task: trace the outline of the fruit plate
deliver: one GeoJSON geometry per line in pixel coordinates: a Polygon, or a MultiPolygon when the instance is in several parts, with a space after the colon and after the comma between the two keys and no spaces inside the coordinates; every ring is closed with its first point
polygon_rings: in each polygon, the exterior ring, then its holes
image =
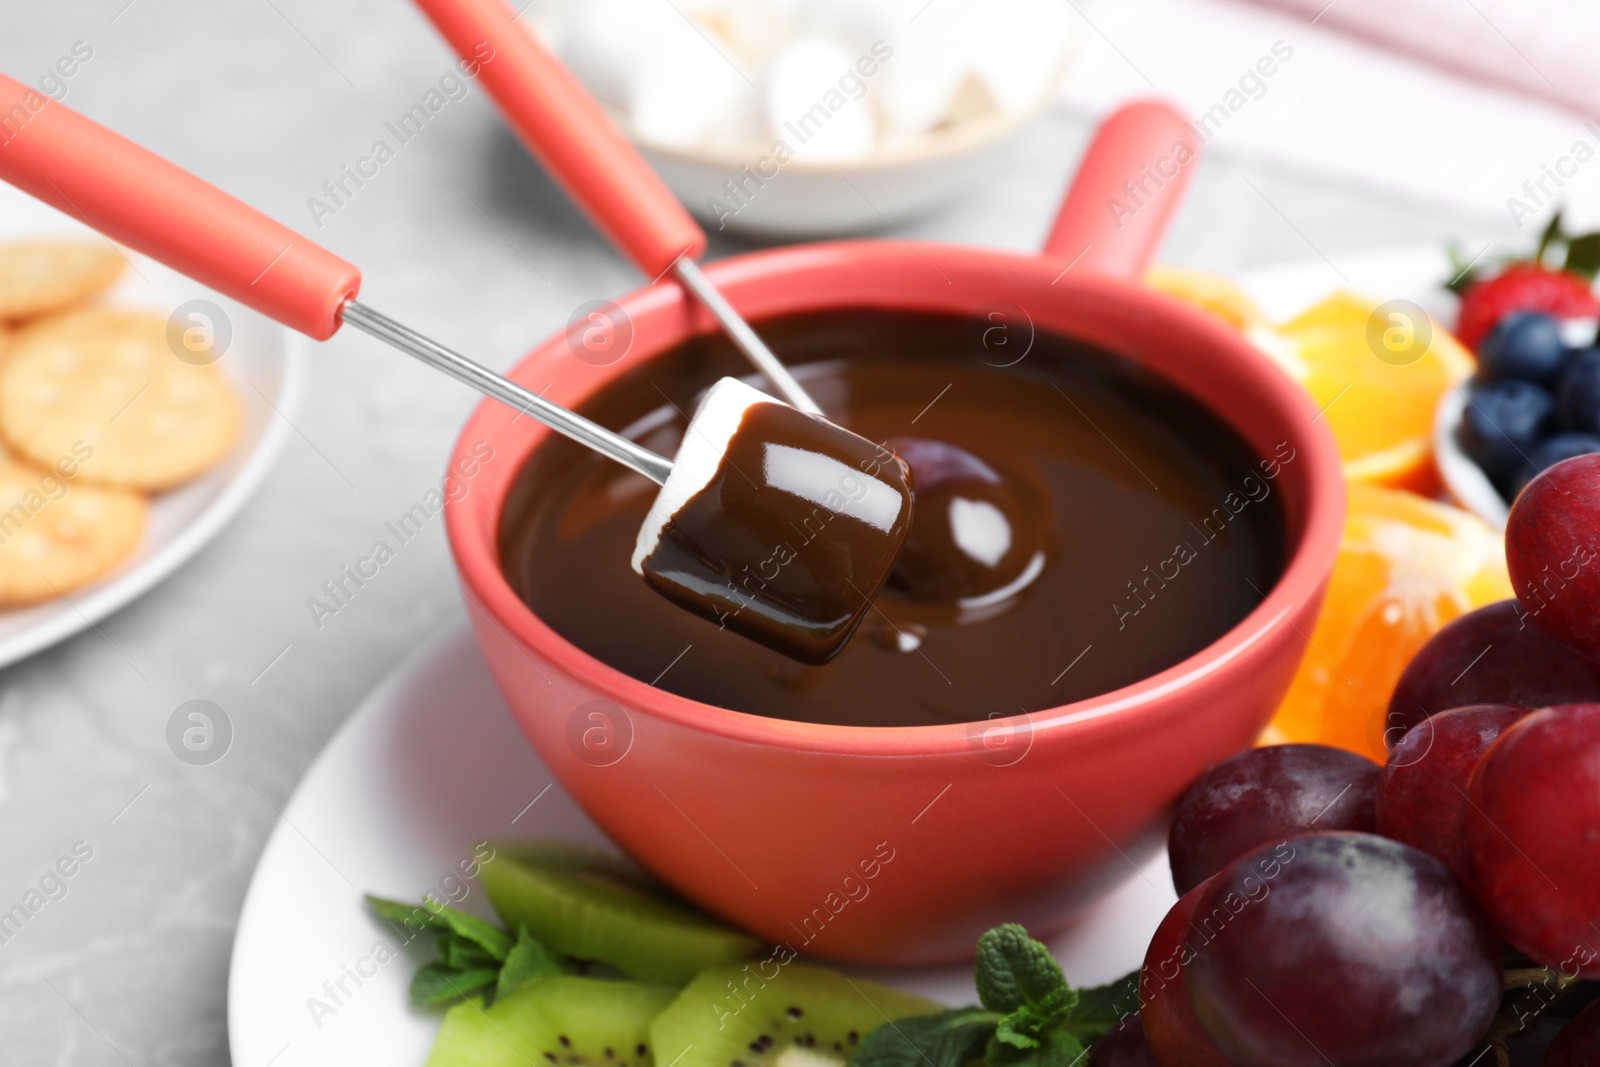
{"type": "MultiPolygon", "coordinates": [[[[0,611],[0,667],[4,667],[85,629],[136,599],[184,563],[221,531],[261,483],[288,435],[308,374],[304,338],[142,256],[128,251],[129,267],[105,300],[112,304],[166,316],[190,300],[203,299],[221,309],[231,329],[231,340],[218,366],[223,370],[239,399],[242,415],[238,437],[228,455],[198,478],[152,498],[143,540],[129,557],[97,580],[63,597],[24,608],[0,611]]],[[[94,231],[8,185],[0,184],[0,243],[21,240],[105,241],[94,231]]]]}
{"type": "MultiPolygon", "coordinates": [[[[413,946],[380,963],[397,938],[365,910],[363,892],[414,900],[430,890],[443,899],[466,892],[456,906],[492,917],[477,885],[457,877],[475,841],[534,836],[604,844],[605,838],[554,780],[518,732],[464,624],[456,625],[381,684],[352,715],[312,765],[270,836],[246,896],[234,943],[229,979],[229,1033],[233,1064],[247,1067],[331,1067],[366,1062],[408,1067],[424,1063],[440,1016],[410,1008],[406,992],[413,970],[432,953],[413,946]]],[[[1141,871],[1130,868],[1128,881],[1050,944],[1072,982],[1081,985],[1103,984],[1137,967],[1155,927],[1175,898],[1164,856],[1141,871]]],[[[953,1004],[975,1002],[970,966],[921,969],[841,968],[953,1004]]]]}

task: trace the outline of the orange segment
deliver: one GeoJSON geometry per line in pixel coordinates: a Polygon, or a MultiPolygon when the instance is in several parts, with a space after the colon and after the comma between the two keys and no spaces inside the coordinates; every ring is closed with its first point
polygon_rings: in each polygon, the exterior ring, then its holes
{"type": "Polygon", "coordinates": [[[1385,319],[1372,326],[1379,302],[1345,290],[1336,293],[1273,330],[1251,297],[1230,278],[1204,271],[1157,264],[1146,272],[1144,284],[1213,313],[1247,334],[1263,352],[1310,392],[1338,442],[1347,479],[1433,494],[1439,487],[1430,444],[1433,414],[1444,391],[1468,378],[1476,366],[1471,356],[1449,332],[1430,322],[1429,342],[1421,357],[1407,363],[1404,348],[1394,362],[1380,358],[1370,337],[1404,336],[1383,333],[1393,320],[1385,319]]]}
{"type": "Polygon", "coordinates": [[[1409,362],[1387,361],[1369,339],[1378,302],[1342,291],[1297,316],[1278,331],[1294,348],[1305,371],[1299,380],[1312,395],[1334,435],[1344,460],[1347,479],[1427,491],[1437,488],[1429,444],[1434,412],[1443,393],[1470,375],[1474,365],[1470,356],[1444,328],[1431,325],[1431,339],[1422,355],[1409,362]]]}
{"type": "Polygon", "coordinates": [[[1197,269],[1158,264],[1148,268],[1143,279],[1146,286],[1213,313],[1241,330],[1266,324],[1267,319],[1255,302],[1237,283],[1222,275],[1197,269]]]}
{"type": "Polygon", "coordinates": [[[1468,512],[1402,491],[1352,482],[1347,522],[1323,610],[1311,635],[1309,647],[1287,695],[1263,738],[1263,742],[1323,742],[1366,754],[1381,762],[1385,757],[1383,735],[1388,701],[1400,674],[1417,650],[1438,630],[1464,612],[1512,596],[1500,535],[1468,512]]]}

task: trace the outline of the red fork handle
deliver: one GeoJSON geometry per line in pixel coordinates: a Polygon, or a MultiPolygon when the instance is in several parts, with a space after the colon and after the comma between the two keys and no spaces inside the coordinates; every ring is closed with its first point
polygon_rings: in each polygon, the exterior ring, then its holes
{"type": "Polygon", "coordinates": [[[705,234],[579,80],[521,25],[503,0],[416,0],[422,10],[487,91],[517,135],[603,234],[650,278],[660,277],[680,256],[698,257],[707,244],[705,234]]]}
{"type": "Polygon", "coordinates": [[[1101,124],[1081,162],[1045,244],[1044,253],[1074,261],[1071,269],[1135,280],[1141,277],[1161,242],[1191,180],[1201,152],[1201,141],[1181,115],[1168,105],[1155,101],[1139,101],[1120,108],[1101,124]]]}
{"type": "Polygon", "coordinates": [[[23,84],[0,73],[0,178],[123,244],[137,250],[314,339],[327,339],[338,329],[340,308],[360,287],[360,270],[299,234],[155,154],[23,84]]]}

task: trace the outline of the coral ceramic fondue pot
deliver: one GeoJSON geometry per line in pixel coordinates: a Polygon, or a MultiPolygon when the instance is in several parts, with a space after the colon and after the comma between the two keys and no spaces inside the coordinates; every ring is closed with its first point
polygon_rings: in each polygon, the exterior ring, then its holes
{"type": "MultiPolygon", "coordinates": [[[[488,442],[498,459],[478,473],[472,493],[447,507],[448,528],[479,644],[509,708],[553,774],[616,843],[689,898],[730,921],[797,950],[831,958],[876,963],[925,963],[969,957],[979,933],[1002,920],[1049,932],[1127,876],[1160,844],[1168,808],[1203,768],[1251,744],[1287,688],[1314,622],[1342,529],[1344,491],[1335,444],[1306,395],[1230,327],[1137,284],[1195,163],[1194,138],[1166,106],[1140,102],[1106,120],[1088,152],[1042,252],[1026,255],[894,239],[811,244],[737,256],[711,264],[706,273],[759,331],[761,319],[791,313],[861,307],[971,315],[997,299],[1022,307],[1036,328],[1084,341],[1139,362],[1214,410],[1260,455],[1293,455],[1277,479],[1287,526],[1287,564],[1281,578],[1244,620],[1196,655],[1133,685],[1050,710],[963,726],[853,727],[771,719],[688,700],[621,673],[565,640],[525,605],[502,572],[498,541],[505,501],[523,462],[549,434],[500,404],[480,405],[461,433],[453,463],[488,442]]],[[[628,355],[603,368],[576,359],[563,334],[544,341],[510,375],[573,407],[619,376],[717,324],[676,282],[651,285],[617,301],[634,331],[628,355]]]]}

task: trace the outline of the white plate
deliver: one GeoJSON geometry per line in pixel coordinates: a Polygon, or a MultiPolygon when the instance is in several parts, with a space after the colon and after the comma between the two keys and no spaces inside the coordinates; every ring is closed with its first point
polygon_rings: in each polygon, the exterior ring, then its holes
{"type": "MultiPolygon", "coordinates": [[[[0,610],[0,668],[74,634],[113,613],[153,587],[217,535],[259,485],[286,438],[304,390],[307,356],[303,337],[143,256],[128,252],[130,266],[107,299],[114,304],[167,316],[184,301],[202,297],[223,308],[232,325],[232,341],[218,364],[230,380],[241,403],[242,421],[237,441],[227,456],[201,477],[152,499],[144,538],[136,550],[110,573],[62,598],[17,610],[0,610]]],[[[0,243],[38,238],[104,241],[94,231],[10,186],[0,183],[0,243]]]]}
{"type": "MultiPolygon", "coordinates": [[[[411,900],[438,890],[479,840],[529,835],[602,842],[604,838],[551,777],[513,723],[464,625],[456,627],[379,687],[348,720],[309,770],[270,836],[245,901],[236,936],[229,979],[229,1039],[235,1067],[343,1067],[354,1062],[409,1067],[423,1063],[437,1025],[437,1014],[412,1010],[406,996],[411,973],[428,952],[414,949],[338,990],[347,969],[371,970],[375,946],[393,937],[364,910],[362,892],[411,900]]],[[[1344,286],[1385,299],[1409,298],[1441,318],[1448,306],[1436,286],[1449,265],[1440,251],[1426,247],[1340,260],[1338,271],[1319,260],[1247,275],[1244,284],[1274,320],[1285,318],[1344,286]]],[[[1109,981],[1138,967],[1151,934],[1175,898],[1164,855],[1129,879],[1050,945],[1072,982],[1085,986],[1109,981]]],[[[851,969],[952,1004],[975,1002],[970,966],[885,971],[851,969]]],[[[487,916],[493,915],[474,884],[459,905],[487,916]]]]}
{"type": "MultiPolygon", "coordinates": [[[[229,979],[229,1038],[234,1067],[347,1067],[351,1064],[415,1067],[425,1060],[439,1016],[410,1008],[406,987],[427,946],[399,955],[333,997],[323,988],[353,970],[373,970],[374,947],[395,940],[363,907],[362,892],[416,900],[458,868],[477,840],[533,835],[601,843],[603,836],[554,781],[525,741],[500,698],[464,624],[456,626],[378,688],[349,719],[312,765],[269,838],[245,900],[234,944],[229,979]]],[[[1103,983],[1137,968],[1157,924],[1175,898],[1163,857],[1131,878],[1051,945],[1071,981],[1081,986],[1103,983]]],[[[952,1003],[975,1003],[970,966],[890,971],[850,969],[952,1003]]],[[[492,917],[475,884],[458,906],[492,917]]]]}

